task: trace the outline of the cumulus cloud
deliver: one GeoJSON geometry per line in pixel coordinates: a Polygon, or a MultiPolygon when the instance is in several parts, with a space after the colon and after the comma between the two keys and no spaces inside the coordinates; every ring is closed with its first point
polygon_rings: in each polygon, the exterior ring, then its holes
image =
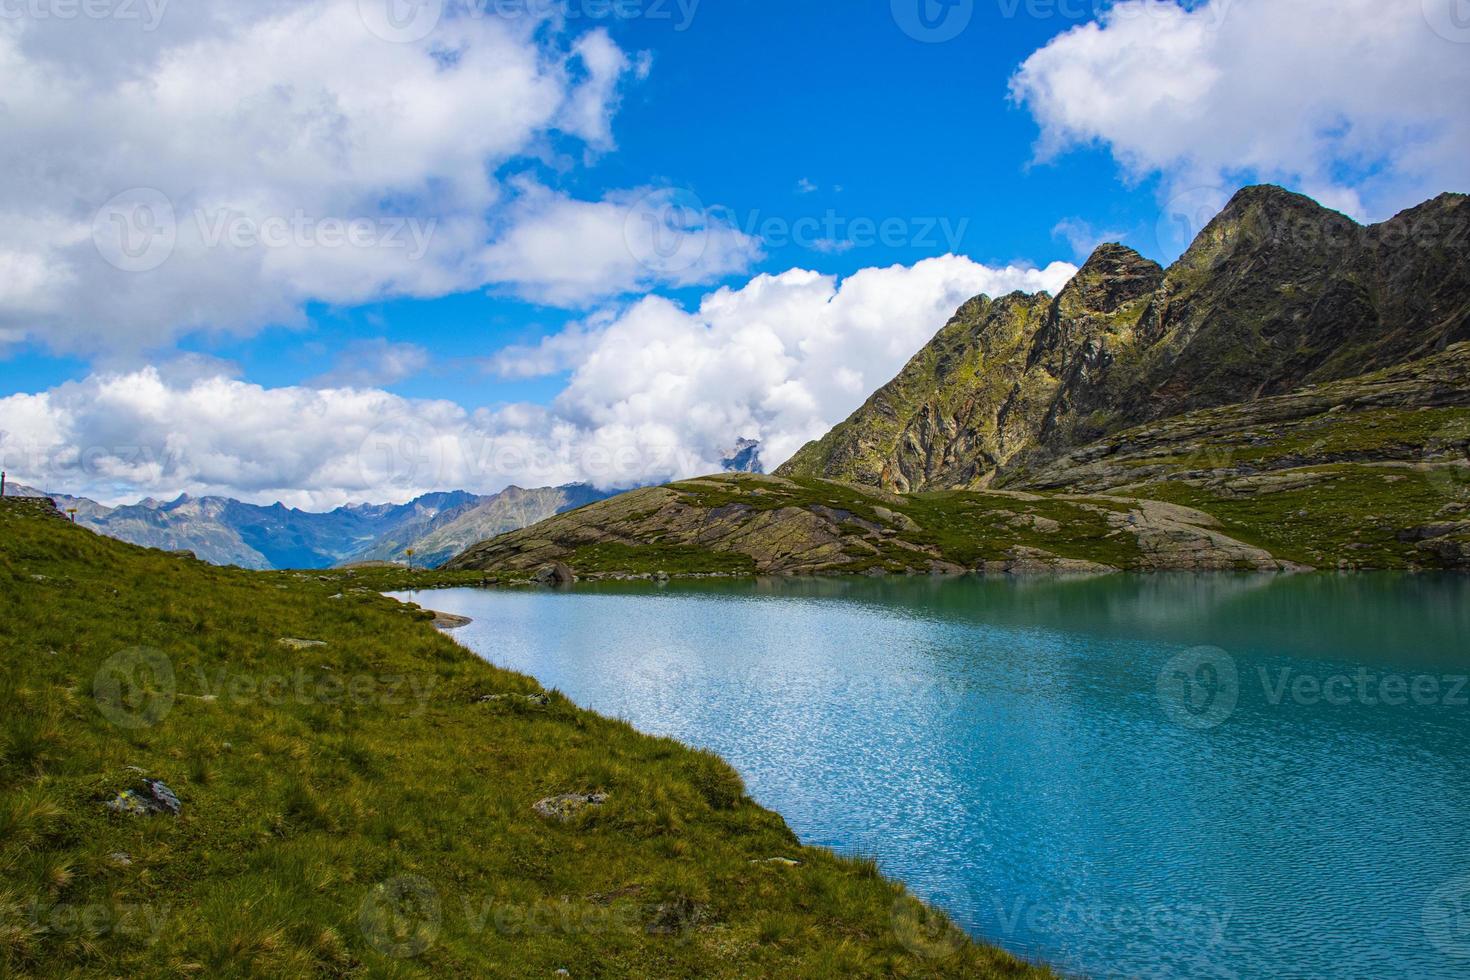
{"type": "Polygon", "coordinates": [[[683,190],[664,188],[650,188],[613,194],[599,202],[579,201],[555,194],[533,183],[517,182],[518,197],[508,211],[506,229],[482,254],[483,278],[524,298],[553,305],[574,306],[663,284],[682,286],[708,282],[745,270],[762,257],[761,244],[683,190]]]}
{"type": "MultiPolygon", "coordinates": [[[[193,330],[247,332],[264,324],[298,322],[305,303],[354,304],[389,297],[433,297],[522,276],[542,295],[584,298],[667,281],[628,259],[577,290],[545,286],[566,279],[565,269],[481,261],[496,235],[517,233],[503,212],[507,193],[493,174],[510,162],[542,158],[570,140],[593,152],[611,147],[611,121],[624,80],[647,72],[647,59],[632,59],[601,30],[568,37],[563,27],[535,17],[446,16],[425,36],[385,40],[386,27],[363,15],[375,5],[357,0],[199,0],[167,6],[154,24],[90,18],[0,18],[0,132],[0,341],[30,336],[64,352],[124,352],[158,347],[193,330]]],[[[545,192],[534,218],[543,237],[548,214],[576,220],[579,204],[545,192]]]]}
{"type": "Polygon", "coordinates": [[[1209,0],[1185,6],[1166,0],[1124,0],[1105,11],[1098,21],[1067,30],[1029,57],[1012,78],[1011,95],[1030,110],[1042,129],[1037,154],[1043,160],[1079,146],[1107,147],[1132,179],[1162,174],[1166,195],[1259,179],[1287,183],[1359,218],[1380,219],[1443,190],[1470,190],[1470,113],[1464,111],[1470,76],[1465,44],[1452,40],[1453,22],[1432,15],[1451,8],[1454,0],[1209,0]]]}
{"type": "Polygon", "coordinates": [[[549,407],[525,406],[470,412],[449,402],[404,399],[380,390],[357,388],[266,388],[230,377],[168,376],[155,368],[98,375],[45,392],[0,398],[0,460],[22,482],[114,502],[145,494],[212,493],[319,508],[354,500],[404,499],[436,489],[494,490],[511,483],[536,486],[587,480],[605,487],[622,487],[714,471],[737,438],[761,439],[763,459],[774,466],[851,412],[934,334],[960,304],[977,294],[1060,289],[1076,268],[1059,262],[1042,269],[985,266],[952,254],[906,266],[866,269],[843,280],[802,270],[757,277],[739,289],[718,289],[689,311],[662,297],[648,297],[617,313],[596,317],[502,362],[503,374],[572,369],[565,392],[549,407]]]}

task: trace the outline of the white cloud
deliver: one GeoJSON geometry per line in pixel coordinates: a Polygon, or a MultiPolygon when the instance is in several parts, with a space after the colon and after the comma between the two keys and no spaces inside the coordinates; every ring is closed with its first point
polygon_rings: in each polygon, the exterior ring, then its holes
{"type": "Polygon", "coordinates": [[[709,282],[747,269],[762,256],[760,242],[729,224],[687,192],[674,189],[648,189],[614,194],[597,203],[570,199],[529,183],[517,182],[518,197],[508,210],[506,229],[482,255],[483,279],[530,300],[569,307],[651,288],[660,283],[679,286],[709,282]]]}
{"type": "MultiPolygon", "coordinates": [[[[492,174],[506,163],[553,154],[556,140],[579,139],[592,151],[609,148],[621,82],[648,70],[647,58],[631,59],[601,30],[570,39],[537,17],[445,17],[423,41],[390,44],[365,27],[357,0],[198,0],[169,6],[154,30],[112,20],[0,17],[0,133],[0,339],[29,335],[60,351],[119,353],[159,347],[192,330],[248,332],[264,324],[298,322],[305,303],[354,304],[392,296],[429,298],[486,284],[482,254],[495,233],[516,234],[501,211],[504,191],[492,174]]],[[[597,291],[545,288],[567,277],[558,255],[549,270],[526,261],[498,276],[526,276],[529,290],[581,299],[597,291]]],[[[671,281],[656,271],[635,275],[628,260],[596,282],[609,292],[671,281]]],[[[579,203],[559,198],[572,218],[579,203]]]]}
{"type": "Polygon", "coordinates": [[[981,292],[1056,290],[1076,271],[1072,265],[991,268],[951,254],[906,266],[866,269],[843,280],[802,270],[757,277],[741,288],[711,292],[692,313],[665,299],[651,296],[618,313],[593,318],[536,348],[512,351],[500,368],[520,376],[572,366],[571,382],[550,408],[523,405],[473,413],[449,402],[410,400],[366,388],[266,388],[232,378],[163,373],[154,368],[99,375],[40,394],[0,398],[0,460],[20,482],[116,502],[147,494],[214,493],[323,509],[351,500],[400,500],[437,488],[493,490],[512,482],[532,487],[587,479],[604,486],[625,486],[714,471],[737,437],[761,439],[763,460],[773,466],[851,412],[932,336],[962,302],[981,292]]]}
{"type": "Polygon", "coordinates": [[[1330,205],[1362,218],[1377,219],[1445,190],[1470,190],[1470,117],[1464,102],[1470,87],[1470,61],[1465,44],[1455,43],[1431,27],[1429,13],[1439,0],[1211,0],[1188,8],[1159,0],[1123,0],[1092,23],[1067,31],[1030,56],[1012,79],[1012,95],[1032,112],[1042,129],[1037,152],[1044,160],[1075,146],[1106,146],[1132,179],[1161,173],[1169,196],[1198,187],[1266,180],[1288,183],[1330,205]]]}
{"type": "Polygon", "coordinates": [[[645,299],[603,330],[553,407],[583,429],[618,432],[638,445],[650,445],[670,437],[711,471],[737,436],[761,439],[763,460],[774,467],[850,413],[924,345],[963,302],[981,292],[997,295],[1017,290],[1058,290],[1077,269],[1059,262],[1041,270],[1014,267],[992,268],[949,254],[907,266],[865,269],[843,280],[803,270],[759,276],[740,289],[725,288],[707,296],[693,314],[659,297],[645,299]]]}

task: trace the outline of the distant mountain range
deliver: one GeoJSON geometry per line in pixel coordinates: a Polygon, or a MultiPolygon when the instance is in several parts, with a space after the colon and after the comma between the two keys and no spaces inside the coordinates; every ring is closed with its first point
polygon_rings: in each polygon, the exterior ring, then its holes
{"type": "Polygon", "coordinates": [[[188,550],[204,561],[253,569],[322,568],[358,561],[402,561],[413,547],[415,564],[436,567],[470,544],[610,496],[586,484],[530,490],[513,487],[494,495],[482,496],[462,491],[431,493],[404,504],[350,505],[321,514],[276,505],[260,506],[222,497],[180,497],[168,502],[149,498],[134,504],[110,508],[91,500],[12,484],[5,489],[8,496],[49,496],[64,510],[75,508],[77,523],[103,534],[135,544],[167,550],[188,550]]]}

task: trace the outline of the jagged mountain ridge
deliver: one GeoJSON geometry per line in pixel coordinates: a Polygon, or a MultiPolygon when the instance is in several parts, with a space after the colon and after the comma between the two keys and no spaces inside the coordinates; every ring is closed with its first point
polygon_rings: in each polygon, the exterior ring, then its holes
{"type": "Polygon", "coordinates": [[[372,548],[353,556],[354,561],[385,560],[400,560],[409,546],[415,549],[414,561],[416,565],[437,566],[477,542],[529,526],[549,517],[567,512],[611,496],[611,492],[601,491],[587,484],[573,484],[560,487],[528,490],[513,486],[491,497],[479,498],[477,503],[454,514],[450,519],[438,522],[424,533],[411,538],[394,535],[386,536],[372,548]]]}
{"type": "Polygon", "coordinates": [[[87,499],[15,485],[6,489],[8,494],[52,497],[62,509],[76,508],[76,522],[102,534],[135,544],[167,550],[188,550],[206,562],[260,570],[279,568],[322,568],[362,560],[402,561],[408,548],[415,548],[415,564],[436,565],[473,541],[523,526],[607,495],[584,485],[528,490],[513,487],[491,497],[460,491],[429,493],[404,504],[355,504],[320,513],[288,508],[279,503],[265,507],[223,497],[179,497],[170,501],[147,500],[112,508],[87,499]]]}
{"type": "Polygon", "coordinates": [[[775,472],[785,477],[822,477],[898,491],[988,486],[996,475],[1042,464],[1059,453],[1143,422],[1277,394],[1398,364],[1470,337],[1470,197],[1447,193],[1380,224],[1364,227],[1297,194],[1269,185],[1242,189],[1167,271],[1123,245],[1102,245],[1055,298],[1045,293],[973,298],[894,379],[822,439],[809,444],[775,472]]]}

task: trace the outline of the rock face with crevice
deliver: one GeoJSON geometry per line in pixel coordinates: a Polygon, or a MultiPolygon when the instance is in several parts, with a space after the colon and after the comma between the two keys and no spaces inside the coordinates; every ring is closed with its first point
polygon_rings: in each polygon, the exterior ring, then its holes
{"type": "Polygon", "coordinates": [[[896,377],[824,438],[803,448],[776,474],[834,479],[899,491],[987,487],[999,471],[1036,466],[1058,454],[1135,425],[1198,410],[1272,396],[1425,357],[1470,336],[1470,197],[1447,193],[1381,224],[1366,227],[1284,189],[1261,185],[1241,190],[1167,271],[1122,244],[1101,245],[1057,296],[1022,294],[972,299],[896,377]]]}

